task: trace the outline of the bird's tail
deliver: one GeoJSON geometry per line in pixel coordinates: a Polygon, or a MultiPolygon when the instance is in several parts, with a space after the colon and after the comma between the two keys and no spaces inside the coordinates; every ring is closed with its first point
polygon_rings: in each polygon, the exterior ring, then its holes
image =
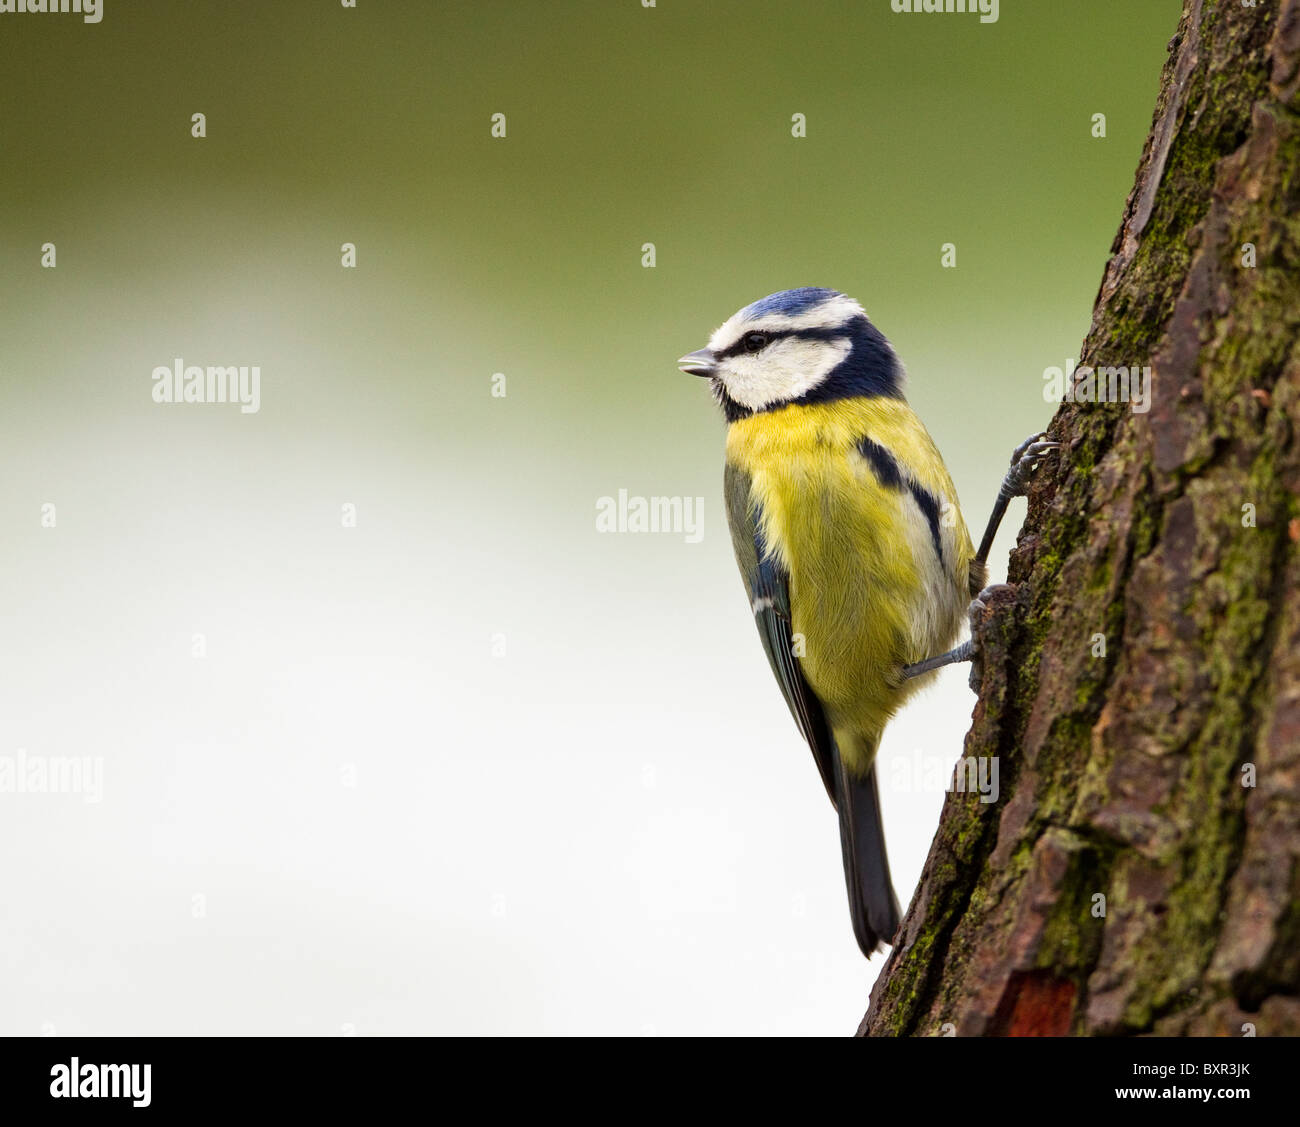
{"type": "Polygon", "coordinates": [[[837,755],[837,806],[848,895],[854,932],[864,955],[871,956],[882,943],[891,944],[900,921],[900,908],[892,886],[881,818],[875,766],[873,762],[865,778],[856,778],[847,771],[841,756],[837,755]]]}

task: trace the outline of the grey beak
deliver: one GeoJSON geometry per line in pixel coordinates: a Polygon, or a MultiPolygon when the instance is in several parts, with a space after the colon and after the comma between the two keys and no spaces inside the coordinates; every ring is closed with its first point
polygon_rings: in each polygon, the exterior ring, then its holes
{"type": "Polygon", "coordinates": [[[713,376],[716,370],[716,359],[710,350],[706,348],[691,353],[679,359],[678,364],[680,370],[687,374],[704,377],[713,376]]]}

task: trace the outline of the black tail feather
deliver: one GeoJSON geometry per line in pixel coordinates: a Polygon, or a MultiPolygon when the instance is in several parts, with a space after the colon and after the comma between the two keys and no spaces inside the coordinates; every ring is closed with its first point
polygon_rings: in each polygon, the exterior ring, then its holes
{"type": "Polygon", "coordinates": [[[875,766],[861,779],[850,776],[837,754],[837,800],[844,865],[853,929],[864,955],[869,956],[879,949],[881,943],[891,944],[901,920],[899,904],[892,886],[881,818],[875,766]]]}

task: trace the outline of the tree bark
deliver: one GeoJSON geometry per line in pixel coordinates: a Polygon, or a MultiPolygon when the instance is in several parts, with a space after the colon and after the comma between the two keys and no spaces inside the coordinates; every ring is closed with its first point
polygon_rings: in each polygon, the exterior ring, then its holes
{"type": "Polygon", "coordinates": [[[1064,447],[1038,470],[1009,577],[983,614],[984,679],[964,754],[998,757],[1002,799],[986,806],[973,794],[950,793],[919,887],[859,1031],[863,1035],[1300,1034],[1300,223],[1300,0],[1187,0],[1163,75],[1152,127],[1099,290],[1080,365],[1152,366],[1151,408],[1145,415],[1116,403],[1063,403],[1049,429],[1064,447]]]}

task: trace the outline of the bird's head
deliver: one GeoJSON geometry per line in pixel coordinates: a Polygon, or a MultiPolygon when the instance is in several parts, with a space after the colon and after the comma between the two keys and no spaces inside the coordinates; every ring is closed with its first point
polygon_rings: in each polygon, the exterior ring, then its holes
{"type": "Polygon", "coordinates": [[[739,310],[715,331],[707,347],[681,358],[679,368],[685,373],[711,378],[714,393],[729,421],[794,403],[804,404],[858,396],[902,397],[903,369],[885,337],[871,324],[858,302],[835,290],[809,287],[775,293],[739,310]]]}

